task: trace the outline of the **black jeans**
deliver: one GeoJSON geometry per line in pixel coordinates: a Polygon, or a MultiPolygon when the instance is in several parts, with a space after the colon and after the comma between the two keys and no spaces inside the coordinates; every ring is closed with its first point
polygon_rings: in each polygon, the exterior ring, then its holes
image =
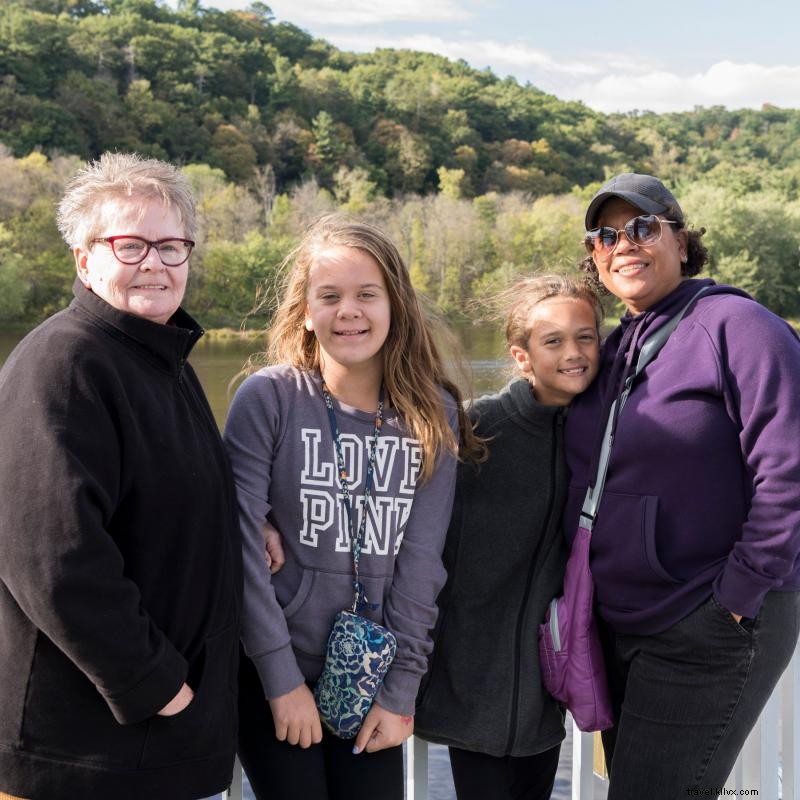
{"type": "Polygon", "coordinates": [[[448,748],[457,800],[549,800],[553,788],[559,759],[560,745],[544,752],[526,757],[497,757],[452,747],[448,748]]]}
{"type": "Polygon", "coordinates": [[[794,652],[800,626],[800,592],[768,592],[757,618],[739,623],[713,597],[680,622],[661,634],[646,636],[623,635],[603,628],[607,663],[617,725],[602,735],[610,777],[608,800],[675,800],[689,796],[690,789],[721,790],[747,737],[794,652]]]}
{"type": "Polygon", "coordinates": [[[256,670],[249,658],[241,653],[239,683],[239,730],[238,755],[257,800],[403,800],[404,787],[402,745],[373,753],[352,754],[353,740],[341,740],[324,730],[322,742],[307,749],[276,739],[273,719],[256,670]]]}

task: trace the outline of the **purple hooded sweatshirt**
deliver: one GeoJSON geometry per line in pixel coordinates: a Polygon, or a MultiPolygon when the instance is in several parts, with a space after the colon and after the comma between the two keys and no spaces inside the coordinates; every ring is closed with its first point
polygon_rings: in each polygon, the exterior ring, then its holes
{"type": "Polygon", "coordinates": [[[593,458],[608,408],[644,342],[706,284],[714,287],[694,303],[653,362],[639,376],[618,420],[606,484],[592,538],[591,561],[599,613],[617,632],[649,635],[661,632],[688,615],[712,594],[725,609],[754,618],[768,590],[800,591],[800,340],[790,326],[741,291],[706,280],[686,280],[651,309],[636,315],[626,314],[603,346],[600,378],[570,407],[566,429],[567,457],[572,476],[564,520],[568,536],[574,535],[589,476],[594,474],[593,458]]]}

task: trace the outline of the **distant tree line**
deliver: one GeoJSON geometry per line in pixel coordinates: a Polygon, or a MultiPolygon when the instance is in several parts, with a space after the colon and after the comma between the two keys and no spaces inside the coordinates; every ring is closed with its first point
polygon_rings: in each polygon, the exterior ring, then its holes
{"type": "Polygon", "coordinates": [[[688,113],[605,115],[457,61],[419,52],[382,50],[369,54],[346,53],[273,16],[269,7],[256,1],[245,11],[224,12],[185,0],[174,11],[151,0],[7,0],[0,9],[0,257],[0,321],[35,320],[66,304],[72,273],[69,257],[55,230],[52,211],[66,179],[82,161],[109,149],[133,150],[183,164],[200,196],[203,233],[193,264],[189,304],[209,325],[237,324],[275,280],[275,268],[307,222],[323,211],[342,208],[376,221],[392,232],[411,266],[416,284],[449,314],[463,314],[470,301],[522,272],[538,268],[571,270],[581,254],[581,213],[589,196],[608,175],[625,170],[657,173],[674,188],[692,221],[708,229],[712,277],[740,285],[782,315],[800,315],[800,110],[765,107],[761,111],[702,107],[688,113]]]}

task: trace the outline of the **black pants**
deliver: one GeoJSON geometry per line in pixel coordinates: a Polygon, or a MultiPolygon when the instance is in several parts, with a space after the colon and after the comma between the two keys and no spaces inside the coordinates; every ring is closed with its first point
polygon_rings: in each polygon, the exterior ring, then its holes
{"type": "Polygon", "coordinates": [[[553,788],[559,759],[560,745],[541,753],[526,757],[497,757],[450,747],[449,752],[457,800],[549,800],[553,788]]]}
{"type": "Polygon", "coordinates": [[[272,716],[256,671],[251,661],[243,653],[240,662],[239,685],[239,732],[238,755],[257,800],[388,800],[403,800],[403,758],[401,745],[373,753],[352,754],[353,740],[342,740],[324,731],[322,742],[307,749],[277,740],[272,716]]]}
{"type": "Polygon", "coordinates": [[[724,786],[743,744],[793,654],[800,624],[800,592],[768,592],[757,617],[740,624],[712,598],[664,633],[647,636],[615,634],[604,628],[607,667],[618,724],[602,735],[610,773],[609,800],[628,800],[645,797],[649,800],[676,800],[695,790],[713,794],[724,786]]]}

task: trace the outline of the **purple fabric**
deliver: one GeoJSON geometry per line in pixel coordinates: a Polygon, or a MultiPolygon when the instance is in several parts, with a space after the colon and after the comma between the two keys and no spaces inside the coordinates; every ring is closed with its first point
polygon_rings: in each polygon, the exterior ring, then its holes
{"type": "Polygon", "coordinates": [[[543,684],[546,690],[569,710],[581,731],[604,730],[613,726],[613,716],[600,640],[594,613],[594,584],[589,566],[590,530],[579,526],[566,568],[563,596],[554,600],[547,612],[544,623],[539,626],[539,650],[543,684]]]}
{"type": "Polygon", "coordinates": [[[736,290],[705,280],[687,280],[647,312],[635,316],[627,315],[603,345],[601,372],[594,384],[571,403],[564,430],[571,478],[563,528],[568,535],[577,530],[581,508],[592,473],[592,457],[605,420],[606,396],[613,396],[618,387],[609,388],[613,363],[627,328],[638,327],[637,343],[643,344],[705,284],[714,288],[695,302],[657,356],[641,374],[619,418],[602,499],[592,535],[591,567],[595,585],[597,614],[617,632],[644,636],[662,632],[686,617],[713,594],[720,605],[746,617],[755,617],[768,590],[800,591],[800,412],[800,340],[787,324],[736,290]]]}

